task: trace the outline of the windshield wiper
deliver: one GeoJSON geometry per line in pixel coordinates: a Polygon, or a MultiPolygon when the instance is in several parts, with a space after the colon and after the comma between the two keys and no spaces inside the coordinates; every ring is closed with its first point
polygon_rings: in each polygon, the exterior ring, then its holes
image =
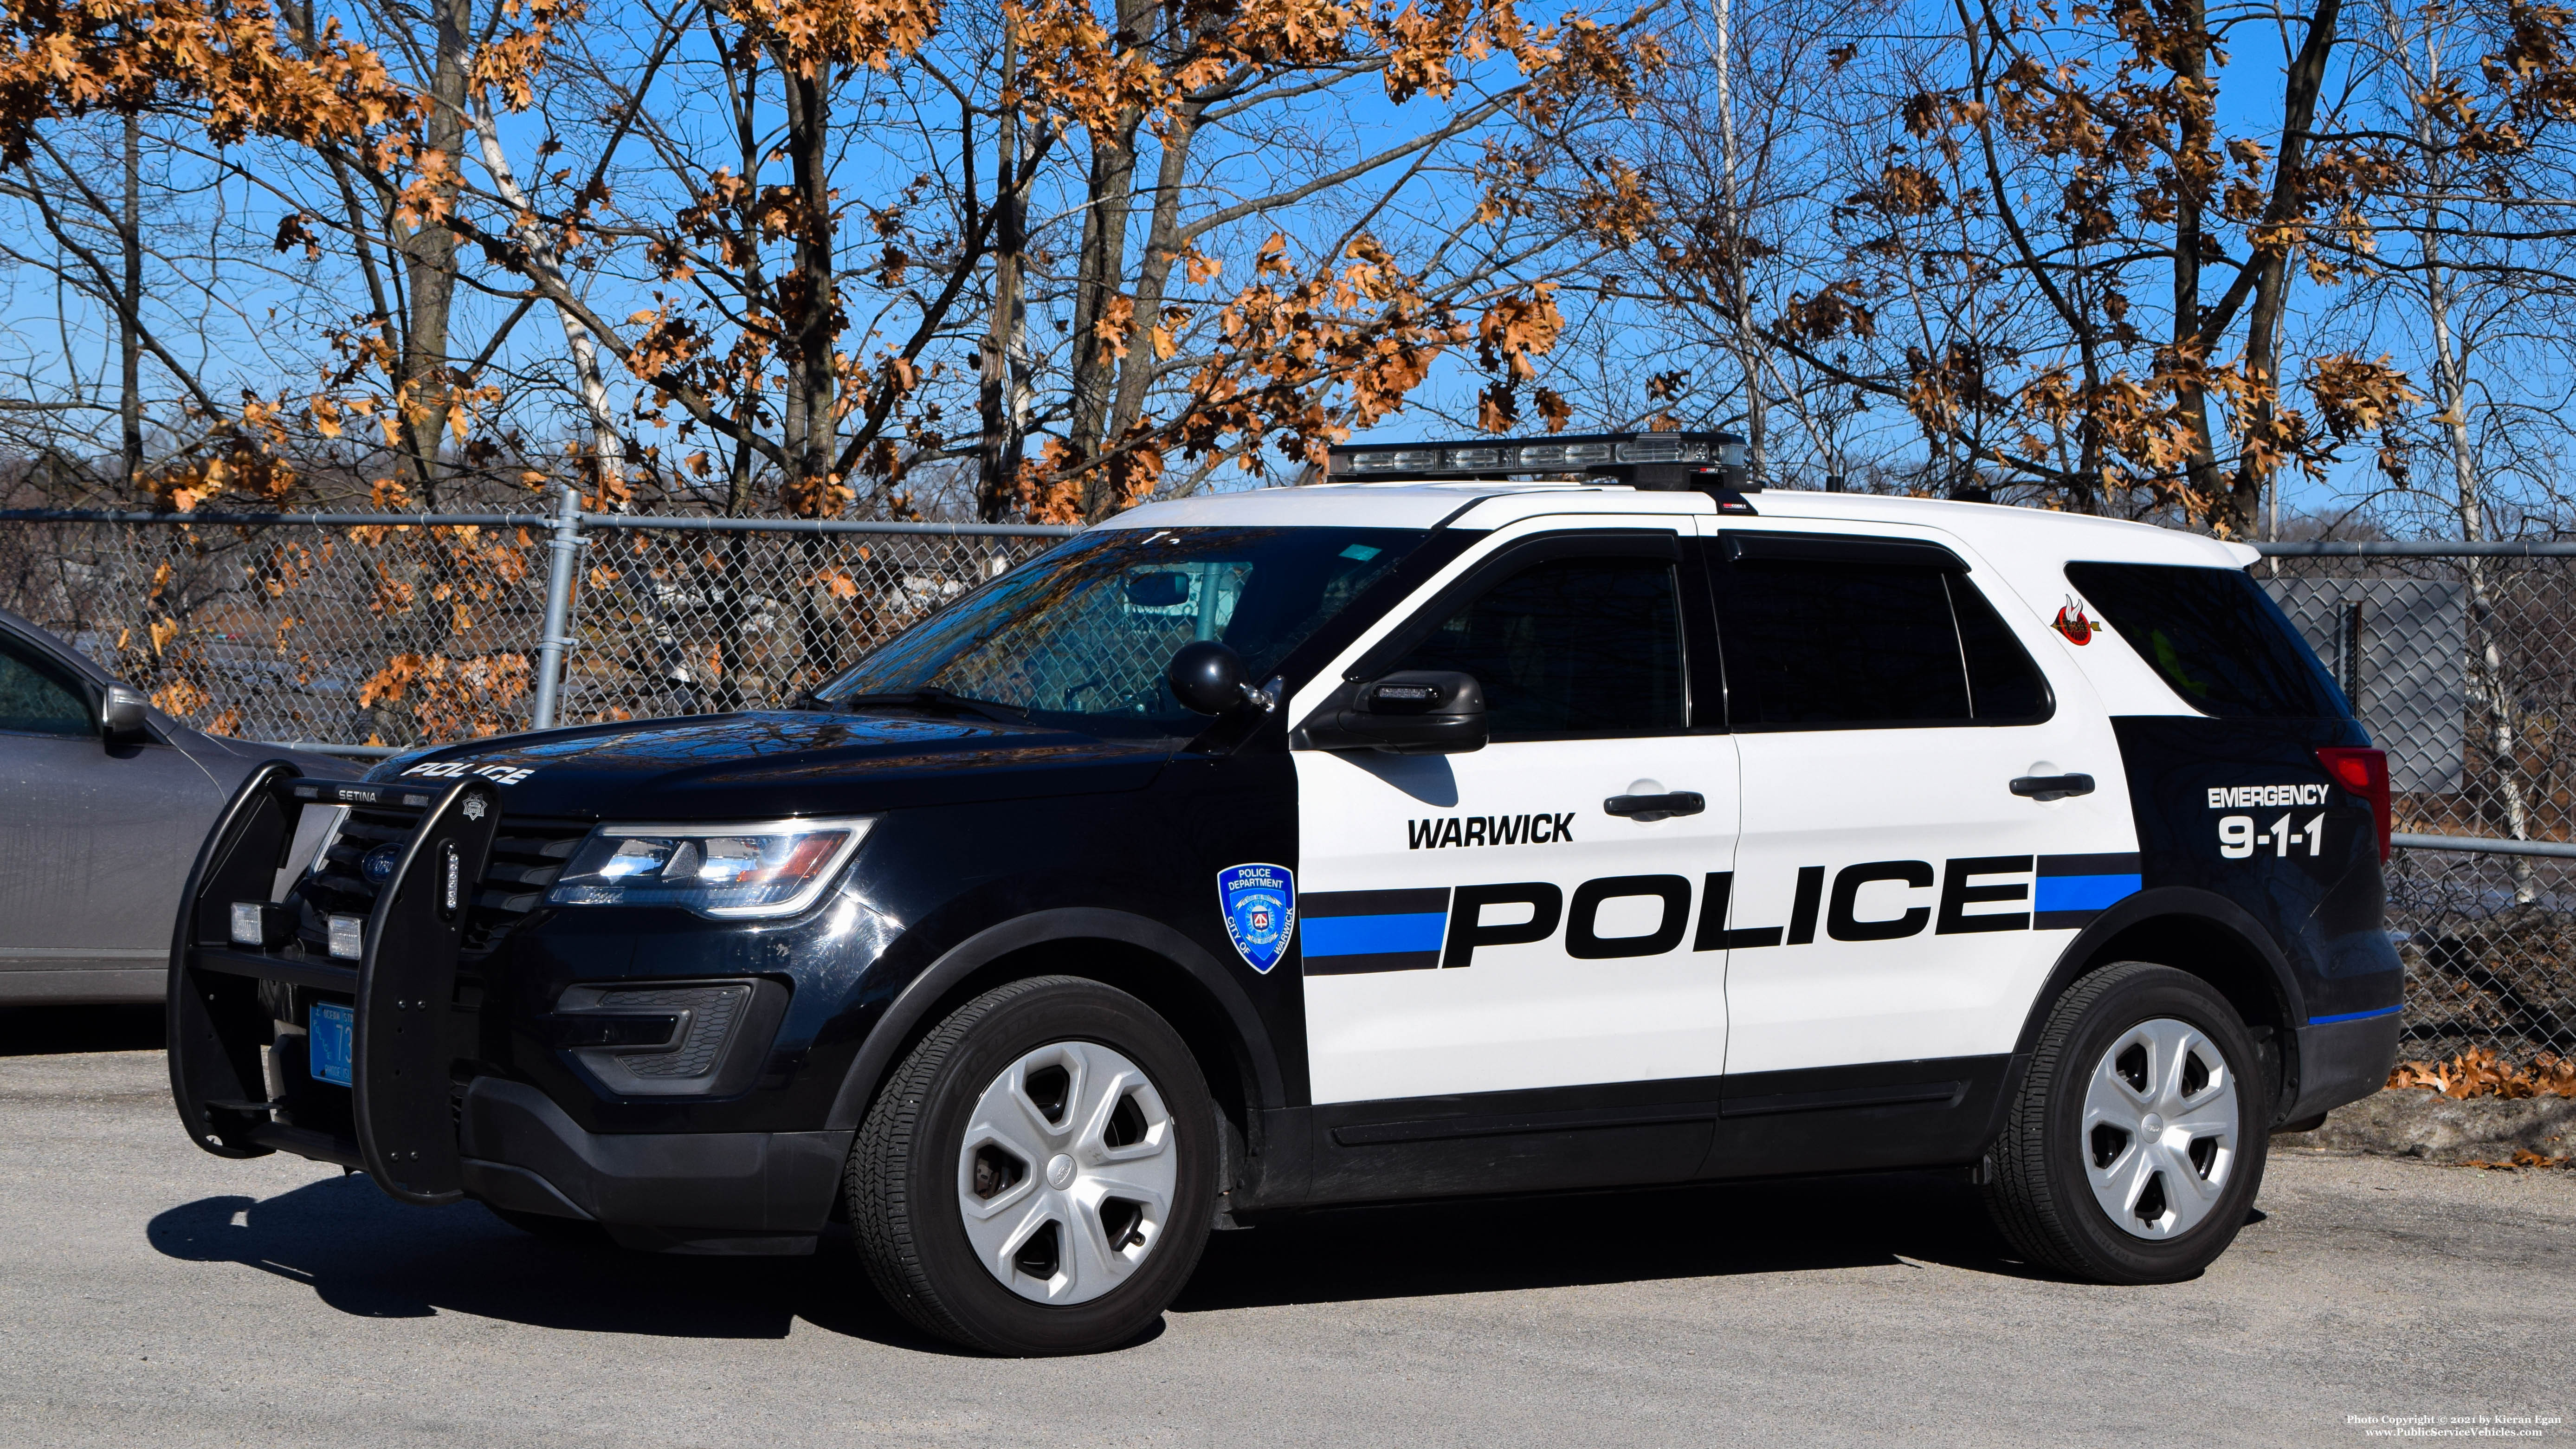
{"type": "Polygon", "coordinates": [[[963,695],[942,688],[926,687],[912,690],[857,694],[825,699],[809,692],[796,700],[796,708],[813,709],[852,710],[889,706],[955,714],[972,714],[1003,722],[1023,722],[1031,712],[1025,707],[963,695]]]}

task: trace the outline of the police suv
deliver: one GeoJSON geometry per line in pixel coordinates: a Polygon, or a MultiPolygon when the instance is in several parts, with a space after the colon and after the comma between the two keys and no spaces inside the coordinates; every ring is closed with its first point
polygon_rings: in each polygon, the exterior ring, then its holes
{"type": "Polygon", "coordinates": [[[188,1133],[218,1156],[288,1152],[359,1169],[406,1203],[482,1202],[511,1223],[677,1253],[796,1254],[845,1229],[885,1298],[929,1332],[988,1351],[1039,1355],[1114,1347],[1146,1328],[1191,1274],[1209,1230],[1321,1205],[1894,1168],[1965,1168],[2030,1261],[2096,1282],[2169,1282],[2209,1264],[2247,1219],[2271,1131],[2374,1091],[2395,1057],[2401,968],[2382,925],[2388,774],[2334,684],[2245,571],[2251,550],[2171,530],[2011,507],[1747,487],[1719,435],[1647,434],[1335,449],[1325,483],[1140,506],[982,585],[789,709],[561,729],[395,758],[354,784],[271,763],[244,785],[202,850],[177,920],[169,981],[172,1084],[188,1133]],[[288,854],[309,811],[333,822],[309,863],[288,854]]]}

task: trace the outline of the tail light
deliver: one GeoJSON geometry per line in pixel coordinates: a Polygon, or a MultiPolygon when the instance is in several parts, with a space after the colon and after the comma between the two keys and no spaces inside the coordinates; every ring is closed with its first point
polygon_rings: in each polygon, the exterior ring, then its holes
{"type": "Polygon", "coordinates": [[[2392,822],[2389,773],[2385,754],[2381,749],[2361,747],[2325,747],[2315,750],[2317,760],[2333,780],[2345,790],[2370,802],[2377,829],[2380,858],[2385,862],[2390,852],[2392,822]]]}

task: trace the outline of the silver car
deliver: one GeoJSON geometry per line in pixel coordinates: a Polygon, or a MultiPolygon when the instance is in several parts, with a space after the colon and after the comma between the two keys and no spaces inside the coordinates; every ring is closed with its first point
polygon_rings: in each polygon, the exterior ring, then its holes
{"type": "MultiPolygon", "coordinates": [[[[178,723],[55,635],[0,609],[0,1005],[161,1001],[164,995],[175,912],[182,887],[216,814],[252,768],[285,752],[278,747],[208,735],[178,723]]],[[[307,774],[352,779],[359,771],[325,755],[296,756],[307,774]]],[[[289,857],[299,861],[319,842],[299,840],[289,857]]]]}

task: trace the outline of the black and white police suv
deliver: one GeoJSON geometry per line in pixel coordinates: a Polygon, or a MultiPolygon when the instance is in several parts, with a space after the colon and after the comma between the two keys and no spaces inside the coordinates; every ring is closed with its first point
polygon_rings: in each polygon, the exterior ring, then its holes
{"type": "Polygon", "coordinates": [[[1733,487],[1714,435],[1630,435],[1335,450],[1326,483],[1140,506],[980,586],[790,709],[555,730],[392,759],[356,784],[269,764],[243,787],[201,852],[177,922],[169,983],[172,1082],[188,1133],[218,1156],[287,1152],[358,1168],[406,1203],[477,1201],[532,1232],[596,1223],[630,1249],[801,1254],[844,1224],[886,1298],[932,1334],[1006,1354],[1099,1350],[1134,1337],[1189,1278],[1209,1229],[1322,1205],[1890,1168],[1966,1168],[2031,1261],[2106,1283],[2181,1279],[2217,1257],[2249,1215],[2271,1130],[2372,1092],[2394,1060],[2401,969],[2382,924],[2388,774],[2328,676],[2245,572],[2250,550],[2170,530],[2010,507],[1733,487]],[[286,857],[306,811],[336,820],[310,866],[286,857]]]}

